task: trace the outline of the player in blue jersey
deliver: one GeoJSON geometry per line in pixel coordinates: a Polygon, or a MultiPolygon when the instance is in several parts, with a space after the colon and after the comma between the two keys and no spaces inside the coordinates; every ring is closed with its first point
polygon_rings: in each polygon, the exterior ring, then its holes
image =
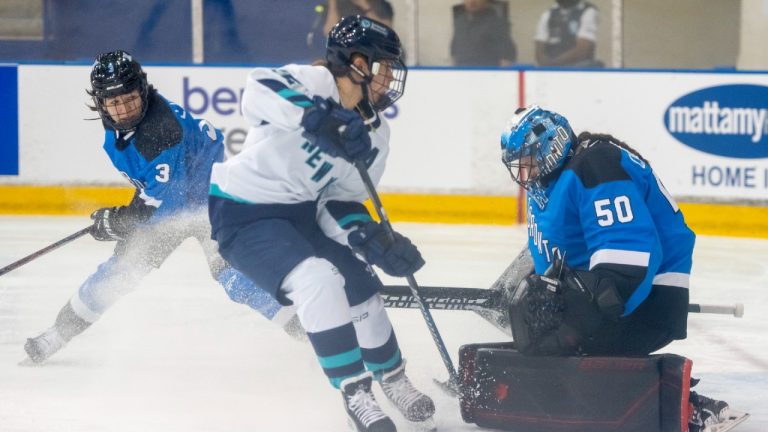
{"type": "Polygon", "coordinates": [[[243,96],[243,115],[251,126],[242,152],[229,160],[214,165],[211,179],[210,220],[222,254],[228,261],[284,303],[291,302],[298,306],[298,315],[324,371],[333,386],[341,390],[349,420],[358,431],[395,431],[395,423],[382,411],[371,390],[373,380],[379,381],[386,396],[410,422],[430,422],[435,409],[432,400],[414,387],[406,376],[399,346],[378,291],[383,285],[370,266],[375,265],[392,276],[413,275],[425,262],[411,241],[397,233],[391,239],[379,223],[374,222],[362,202],[368,197],[365,187],[352,161],[364,161],[374,182],[381,178],[389,148],[389,125],[380,114],[403,94],[407,71],[399,38],[392,29],[379,22],[359,16],[342,17],[329,34],[325,66],[288,65],[281,68],[257,68],[250,72],[243,96]]]}
{"type": "MultiPolygon", "coordinates": [[[[674,340],[686,338],[689,283],[695,235],[687,226],[678,206],[645,159],[636,151],[612,136],[585,132],[576,137],[565,117],[534,105],[516,112],[501,136],[502,160],[516,182],[528,192],[528,248],[533,258],[535,270],[514,292],[510,315],[517,350],[530,355],[596,355],[643,356],[662,348],[674,340]]],[[[689,427],[691,431],[701,431],[739,415],[724,402],[713,400],[691,392],[690,399],[693,409],[689,427]]]]}
{"type": "Polygon", "coordinates": [[[32,362],[42,362],[91,325],[118,299],[136,287],[144,276],[159,266],[186,238],[195,237],[204,250],[212,276],[221,284],[232,299],[256,309],[269,319],[286,327],[286,332],[301,331],[293,308],[284,308],[247,278],[227,265],[217,252],[217,246],[210,238],[210,224],[207,217],[208,184],[212,164],[224,159],[224,147],[221,133],[206,121],[195,119],[181,107],[164,98],[148,83],[141,65],[126,52],[119,50],[98,55],[92,69],[90,79],[92,88],[88,91],[105,129],[104,149],[115,167],[136,189],[132,200],[127,205],[100,209],[91,214],[94,223],[91,233],[96,240],[117,242],[113,255],[92,274],[60,311],[53,326],[37,337],[28,339],[24,347],[32,362]]]}

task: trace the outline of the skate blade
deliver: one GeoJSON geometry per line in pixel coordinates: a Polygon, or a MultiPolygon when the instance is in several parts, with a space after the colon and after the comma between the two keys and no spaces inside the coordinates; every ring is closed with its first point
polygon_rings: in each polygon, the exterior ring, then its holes
{"type": "Polygon", "coordinates": [[[420,422],[416,422],[408,421],[410,427],[409,429],[415,432],[437,432],[437,427],[434,419],[435,418],[431,417],[424,421],[420,422]]]}
{"type": "Polygon", "coordinates": [[[17,366],[28,367],[40,367],[44,365],[44,363],[42,362],[34,362],[31,358],[27,357],[26,358],[19,362],[17,366]]]}
{"type": "Polygon", "coordinates": [[[745,421],[750,417],[749,413],[739,411],[731,409],[729,409],[728,414],[728,419],[721,423],[714,425],[708,427],[704,429],[704,432],[724,432],[729,431],[745,421]]]}

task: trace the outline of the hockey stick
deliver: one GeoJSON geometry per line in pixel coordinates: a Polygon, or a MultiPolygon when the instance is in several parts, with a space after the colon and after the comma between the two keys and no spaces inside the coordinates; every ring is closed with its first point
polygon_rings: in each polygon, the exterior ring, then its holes
{"type": "Polygon", "coordinates": [[[0,276],[1,276],[27,263],[72,241],[82,236],[91,232],[93,226],[89,226],[39,250],[11,264],[0,269],[0,276]]]}
{"type": "MultiPolygon", "coordinates": [[[[445,384],[439,383],[447,390],[456,395],[459,394],[460,383],[458,375],[442,338],[438,330],[427,304],[422,299],[420,295],[418,286],[414,276],[411,274],[406,277],[411,295],[420,309],[432,337],[436,345],[443,362],[449,374],[449,381],[445,384]]],[[[359,173],[382,225],[389,238],[394,241],[394,231],[389,221],[363,160],[355,159],[354,165],[359,173]]]]}
{"type": "MultiPolygon", "coordinates": [[[[480,313],[484,311],[505,314],[507,307],[504,303],[502,292],[498,290],[477,288],[468,288],[429,286],[420,286],[421,299],[431,308],[437,310],[466,310],[480,313]]],[[[386,307],[395,308],[416,308],[415,299],[409,294],[407,286],[399,285],[388,285],[380,292],[386,307]]],[[[743,303],[736,303],[732,305],[709,305],[690,303],[688,309],[689,313],[723,314],[739,318],[743,317],[744,307],[743,303]]],[[[504,322],[508,325],[505,317],[504,322]]]]}
{"type": "Polygon", "coordinates": [[[732,315],[735,317],[739,318],[743,317],[744,309],[744,303],[736,303],[732,305],[712,305],[696,304],[690,303],[688,309],[689,313],[723,314],[728,315],[732,315]]]}
{"type": "MultiPolygon", "coordinates": [[[[427,287],[421,286],[420,290],[422,301],[426,303],[429,308],[436,310],[462,310],[474,312],[505,334],[512,336],[509,320],[504,307],[500,291],[486,289],[470,288],[427,287]]],[[[415,300],[409,291],[409,287],[400,285],[386,285],[380,293],[386,307],[393,308],[414,308],[418,307],[415,300]]]]}

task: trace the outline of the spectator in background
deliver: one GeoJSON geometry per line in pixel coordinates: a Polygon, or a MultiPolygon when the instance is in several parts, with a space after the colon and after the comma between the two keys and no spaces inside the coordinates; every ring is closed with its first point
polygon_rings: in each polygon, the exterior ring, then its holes
{"type": "Polygon", "coordinates": [[[451,44],[451,54],[454,64],[460,66],[510,66],[516,61],[517,53],[516,47],[510,35],[510,27],[506,13],[506,3],[490,0],[464,0],[462,5],[453,6],[453,24],[454,32],[451,44]]]}
{"type": "Polygon", "coordinates": [[[557,4],[543,13],[538,23],[535,38],[535,52],[537,64],[543,66],[603,67],[603,63],[595,59],[595,54],[598,25],[598,9],[591,3],[581,0],[556,0],[557,4]]]}
{"type": "Polygon", "coordinates": [[[231,0],[205,0],[203,4],[204,30],[204,40],[203,47],[205,48],[204,57],[206,62],[246,62],[250,60],[249,50],[240,35],[240,28],[238,24],[238,15],[231,0]]]}

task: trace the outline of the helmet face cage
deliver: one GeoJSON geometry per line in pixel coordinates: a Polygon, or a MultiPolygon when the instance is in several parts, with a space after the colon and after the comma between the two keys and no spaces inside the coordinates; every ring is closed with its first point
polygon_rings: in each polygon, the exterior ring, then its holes
{"type": "Polygon", "coordinates": [[[359,15],[343,17],[329,33],[327,45],[326,58],[331,70],[348,70],[352,64],[352,58],[354,54],[360,54],[366,57],[371,74],[366,79],[366,84],[371,94],[365,96],[370,99],[372,107],[377,111],[381,111],[390,106],[403,95],[407,74],[404,52],[398,36],[391,28],[377,21],[359,15]]]}
{"type": "Polygon", "coordinates": [[[91,73],[91,89],[88,93],[92,96],[97,110],[103,121],[114,129],[124,131],[135,128],[142,120],[148,107],[148,86],[146,76],[139,63],[132,58],[130,54],[121,50],[100,54],[94,62],[91,73]],[[141,102],[141,112],[127,120],[113,119],[107,108],[107,100],[131,93],[137,89],[141,102]]]}
{"type": "Polygon", "coordinates": [[[404,91],[407,74],[407,68],[400,59],[374,61],[370,66],[372,73],[372,77],[369,91],[375,94],[369,95],[373,108],[377,111],[382,111],[390,106],[403,95],[404,91]],[[378,91],[383,88],[383,92],[378,91]]]}
{"type": "Polygon", "coordinates": [[[539,106],[534,105],[518,112],[510,121],[501,138],[502,154],[502,160],[515,182],[528,191],[531,196],[543,208],[546,204],[546,198],[545,189],[552,176],[563,166],[575,140],[575,136],[567,120],[558,114],[543,110],[539,106]]]}
{"type": "Polygon", "coordinates": [[[507,159],[507,154],[503,155],[503,162],[507,168],[513,180],[524,189],[529,190],[532,184],[537,180],[538,176],[536,173],[531,173],[531,169],[533,165],[533,159],[531,156],[533,146],[529,144],[524,144],[516,154],[521,155],[518,157],[510,155],[513,159],[507,159]]]}

